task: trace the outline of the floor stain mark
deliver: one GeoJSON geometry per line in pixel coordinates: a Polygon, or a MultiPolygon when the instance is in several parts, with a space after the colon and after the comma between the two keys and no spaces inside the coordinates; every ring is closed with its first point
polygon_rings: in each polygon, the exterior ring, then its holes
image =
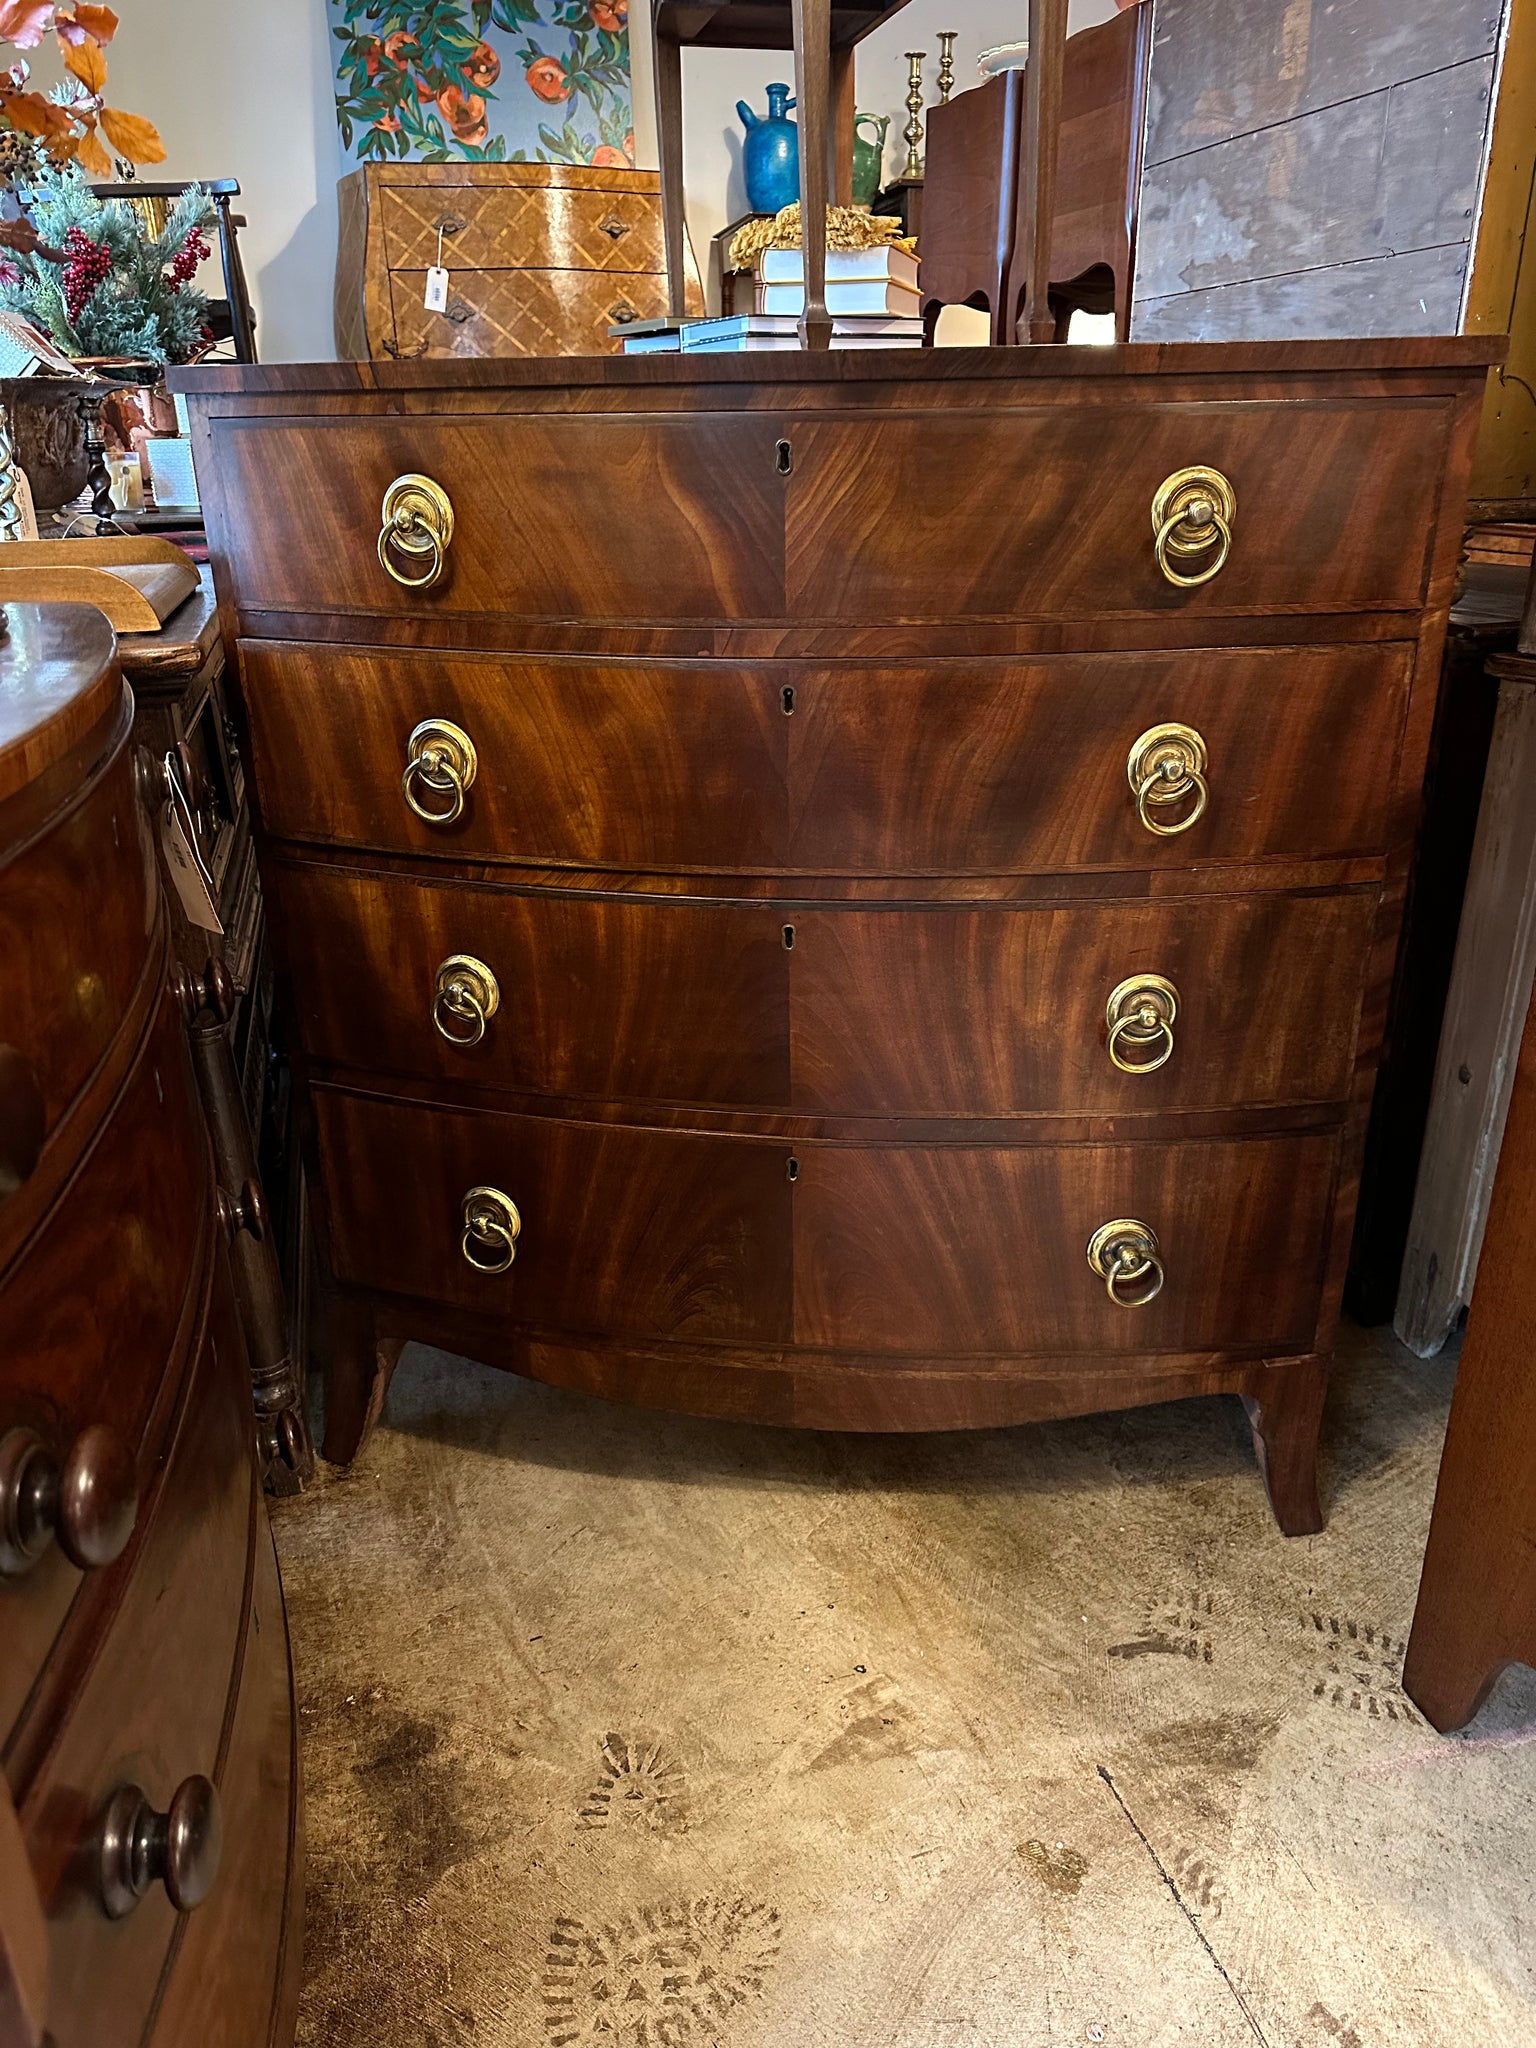
{"type": "Polygon", "coordinates": [[[1149,1838],[1131,1812],[1109,1771],[1102,1765],[1097,1765],[1097,1772],[1147,1853],[1163,1882],[1168,1888],[1185,1919],[1237,2003],[1252,2032],[1263,2048],[1273,2048],[1247,2002],[1225,1968],[1201,1926],[1198,1916],[1190,1909],[1178,1885],[1163,1864],[1149,1838]]]}
{"type": "Polygon", "coordinates": [[[1032,1839],[1021,1844],[1018,1851],[1035,1877],[1049,1890],[1063,1897],[1076,1897],[1089,1868],[1087,1860],[1079,1851],[1061,1843],[1050,1849],[1040,1840],[1032,1839]]]}
{"type": "Polygon", "coordinates": [[[1149,1604],[1140,1635],[1108,1647],[1108,1656],[1125,1659],[1151,1655],[1179,1656],[1209,1665],[1213,1662],[1212,1632],[1215,1615],[1214,1596],[1208,1591],[1182,1592],[1149,1604]]]}
{"type": "Polygon", "coordinates": [[[777,1910],[761,1902],[739,1897],[704,1897],[638,1909],[596,1928],[562,1915],[551,1926],[540,1994],[547,2048],[706,2048],[720,2041],[721,2025],[761,1998],[780,1947],[782,1924],[777,1910]]]}
{"type": "Polygon", "coordinates": [[[687,1777],[683,1767],[665,1754],[658,1740],[609,1732],[600,1744],[602,1775],[591,1788],[578,1814],[577,1827],[587,1831],[605,1829],[613,1820],[660,1835],[677,1835],[688,1828],[687,1777]]]}
{"type": "Polygon", "coordinates": [[[1184,1898],[1203,1914],[1216,1918],[1221,1916],[1223,1902],[1216,1874],[1199,1854],[1187,1848],[1180,1848],[1171,1855],[1169,1868],[1184,1898]]]}

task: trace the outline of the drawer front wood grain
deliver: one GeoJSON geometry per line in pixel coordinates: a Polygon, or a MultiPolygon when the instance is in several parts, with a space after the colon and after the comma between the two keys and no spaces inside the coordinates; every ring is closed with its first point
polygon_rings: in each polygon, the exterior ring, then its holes
{"type": "Polygon", "coordinates": [[[379,1101],[318,1086],[314,1098],[334,1269],[342,1281],[442,1302],[530,1326],[634,1336],[773,1343],[789,1334],[790,1185],[785,1164],[790,1148],[780,1142],[643,1130],[379,1101]],[[523,1218],[516,1260],[503,1274],[477,1272],[461,1254],[461,1205],[466,1191],[487,1184],[512,1198],[523,1218]]]}
{"type": "MultiPolygon", "coordinates": [[[[789,1100],[789,967],[782,916],[774,905],[730,906],[483,889],[283,861],[273,866],[303,1044],[314,1058],[384,1072],[557,1094],[699,1103],[781,1105],[789,1100]],[[498,1002],[478,1044],[449,1043],[432,1020],[437,968],[451,956],[468,954],[494,975],[498,1002]]],[[[441,1010],[444,1024],[462,1038],[470,1027],[441,1010]]]]}
{"type": "Polygon", "coordinates": [[[1026,663],[980,662],[812,673],[797,690],[788,767],[794,823],[788,867],[816,873],[1004,873],[1163,869],[1208,862],[1380,852],[1389,840],[1394,774],[1411,680],[1411,649],[1391,646],[1240,650],[1055,658],[1026,663]],[[1196,824],[1172,838],[1156,838],[1140,823],[1126,772],[1130,748],[1147,729],[1170,721],[1196,729],[1208,750],[1209,807],[1196,824]]]}
{"type": "Polygon", "coordinates": [[[1374,854],[1386,846],[1411,666],[1403,646],[1241,650],[836,668],[810,664],[632,663],[340,651],[317,645],[246,640],[240,652],[262,818],[272,836],[455,858],[622,868],[892,875],[1178,869],[1200,862],[1374,854]],[[1194,727],[1208,748],[1209,809],[1189,831],[1158,839],[1139,822],[1125,767],[1134,741],[1166,721],[1194,727]],[[413,815],[399,789],[411,730],[427,717],[457,723],[475,744],[478,770],[458,822],[431,826],[413,815]]]}
{"type": "Polygon", "coordinates": [[[420,186],[384,185],[377,194],[388,268],[422,270],[441,259],[453,274],[513,268],[636,271],[660,270],[665,264],[659,191],[590,190],[544,185],[482,189],[427,184],[420,186]],[[439,226],[447,228],[439,244],[439,226]]]}
{"type": "MultiPolygon", "coordinates": [[[[810,910],[796,914],[791,984],[795,1108],[834,1114],[1112,1112],[1343,1102],[1352,1083],[1363,970],[1376,918],[1376,889],[1330,896],[1284,895],[1044,909],[810,910]],[[1171,983],[1177,995],[1169,1055],[1158,1071],[1132,1075],[1118,1070],[1108,1054],[1107,999],[1128,978],[1151,973],[1171,983]]],[[[1124,1047],[1124,1057],[1144,1061],[1165,1051],[1160,1037],[1145,1050],[1124,1047]]]]}
{"type": "Polygon", "coordinates": [[[1112,612],[1416,609],[1424,597],[1427,556],[1452,419],[1448,400],[1404,400],[1368,405],[1312,399],[1287,402],[1114,404],[927,416],[797,420],[787,511],[788,602],[798,619],[1084,618],[1112,612]],[[1197,589],[1175,589],[1154,560],[1151,508],[1156,490],[1170,475],[1196,465],[1218,469],[1237,493],[1231,553],[1224,569],[1197,589]]]}
{"type": "Polygon", "coordinates": [[[1330,1136],[1241,1141],[1062,1147],[801,1147],[795,1190],[795,1338],[799,1344],[886,1354],[1172,1353],[1250,1347],[1280,1352],[1313,1348],[1337,1140],[1330,1136]],[[1156,1231],[1168,1275],[1161,1294],[1143,1307],[1117,1307],[1087,1262],[1086,1246],[1097,1227],[1117,1218],[1136,1218],[1156,1231]]]}
{"type": "Polygon", "coordinates": [[[237,522],[221,536],[236,597],[241,606],[309,612],[508,613],[522,618],[652,620],[777,616],[783,607],[783,487],[774,452],[781,429],[772,418],[525,415],[521,417],[217,420],[212,428],[223,501],[240,509],[237,522]],[[393,479],[424,472],[445,490],[456,515],[445,575],[431,591],[406,590],[387,574],[378,557],[382,500],[393,479]]]}
{"type": "Polygon", "coordinates": [[[524,269],[453,273],[447,309],[439,313],[425,308],[426,270],[391,271],[389,282],[396,355],[415,357],[588,355],[622,353],[622,343],[610,336],[613,325],[662,317],[669,311],[666,277],[662,270],[615,274],[607,269],[524,269]]]}
{"type": "Polygon", "coordinates": [[[146,968],[158,896],[148,831],[135,791],[131,749],[124,743],[113,763],[54,827],[0,869],[0,971],[5,987],[0,1003],[0,1038],[19,1045],[43,1084],[47,1129],[52,1129],[108,1050],[146,968]]]}
{"type": "Polygon", "coordinates": [[[245,641],[240,652],[260,807],[270,835],[461,859],[548,862],[603,867],[772,867],[789,839],[785,766],[789,726],[773,679],[719,666],[597,665],[555,658],[509,661],[459,655],[353,654],[318,645],[245,641]],[[460,821],[450,826],[430,826],[411,813],[400,791],[410,732],[427,717],[447,719],[471,735],[480,763],[460,821]]]}
{"type": "Polygon", "coordinates": [[[86,2048],[123,2037],[123,2014],[147,2015],[178,1918],[162,1886],[153,1886],[125,1919],[109,1921],[98,1904],[90,1845],[106,1801],[122,1784],[137,1783],[162,1812],[179,1782],[194,1773],[218,1778],[221,1738],[243,1624],[247,1564],[258,1504],[251,1446],[250,1395],[231,1284],[224,1268],[217,1283],[203,1355],[163,1482],[130,1554],[130,1584],[44,1772],[19,1800],[20,1816],[50,1925],[52,1977],[50,2028],[58,2048],[86,2048]]]}

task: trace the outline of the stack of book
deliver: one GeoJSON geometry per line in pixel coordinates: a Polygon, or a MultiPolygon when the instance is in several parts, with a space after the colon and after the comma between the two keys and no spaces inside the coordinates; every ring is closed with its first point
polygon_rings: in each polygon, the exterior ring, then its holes
{"type": "MultiPolygon", "coordinates": [[[[832,348],[922,347],[923,337],[916,257],[900,246],[888,244],[860,250],[828,250],[826,262],[826,304],[833,321],[832,348]]],[[[625,353],[657,352],[679,346],[684,354],[797,349],[799,322],[804,306],[803,253],[797,249],[768,249],[761,258],[753,313],[684,323],[679,334],[638,334],[625,340],[625,353]]]]}

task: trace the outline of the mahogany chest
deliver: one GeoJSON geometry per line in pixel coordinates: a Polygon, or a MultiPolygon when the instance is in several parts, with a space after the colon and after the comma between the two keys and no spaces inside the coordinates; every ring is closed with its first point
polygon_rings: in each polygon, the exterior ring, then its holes
{"type": "Polygon", "coordinates": [[[185,372],[224,629],[243,695],[265,888],[298,1064],[330,1300],[329,1455],[355,1452],[402,1339],[414,1336],[620,1400],[794,1425],[907,1430],[997,1424],[1226,1390],[1244,1395],[1281,1526],[1319,1527],[1313,1461],[1486,366],[1500,343],[1441,341],[978,351],[240,368],[185,372]]]}
{"type": "Polygon", "coordinates": [[[88,607],[13,605],[0,653],[0,1768],[0,2040],[26,2048],[145,2043],[155,2048],[279,2048],[293,2036],[302,1898],[296,1730],[282,1595],[257,1469],[252,1392],[226,1239],[253,1220],[240,1200],[219,1199],[186,1036],[201,999],[173,958],[149,820],[164,783],[152,757],[131,744],[133,706],[105,619],[88,607]]]}

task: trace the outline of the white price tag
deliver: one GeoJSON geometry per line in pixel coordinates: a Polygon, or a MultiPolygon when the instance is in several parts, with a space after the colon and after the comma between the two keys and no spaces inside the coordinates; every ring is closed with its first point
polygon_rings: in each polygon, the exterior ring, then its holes
{"type": "Polygon", "coordinates": [[[160,819],[160,840],[168,874],[188,921],[201,929],[222,935],[223,927],[205,879],[205,871],[187,835],[175,801],[165,804],[160,819]]]}
{"type": "Polygon", "coordinates": [[[437,265],[427,269],[424,302],[426,310],[442,313],[447,309],[449,288],[449,273],[446,267],[437,265]]]}

